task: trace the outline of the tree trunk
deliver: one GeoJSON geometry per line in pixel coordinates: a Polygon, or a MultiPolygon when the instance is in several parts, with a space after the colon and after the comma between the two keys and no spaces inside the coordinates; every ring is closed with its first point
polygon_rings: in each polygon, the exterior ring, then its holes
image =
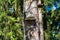
{"type": "Polygon", "coordinates": [[[39,17],[38,21],[40,33],[40,40],[44,40],[44,36],[43,25],[43,19],[41,9],[42,3],[41,5],[41,0],[38,0],[38,7],[39,5],[38,10],[38,15],[39,15],[38,19],[39,17]]]}
{"type": "Polygon", "coordinates": [[[26,20],[24,22],[25,25],[24,26],[25,26],[25,40],[39,40],[39,35],[38,35],[38,27],[35,19],[37,19],[37,0],[24,0],[24,14],[25,14],[25,17],[24,18],[26,19],[27,18],[31,17],[31,18],[33,17],[35,18],[34,20],[26,20]],[[26,18],[25,17],[26,17],[26,18]]]}
{"type": "Polygon", "coordinates": [[[40,40],[44,40],[44,36],[43,25],[42,15],[41,10],[42,9],[38,8],[39,18],[39,22],[40,34],[40,40]]]}

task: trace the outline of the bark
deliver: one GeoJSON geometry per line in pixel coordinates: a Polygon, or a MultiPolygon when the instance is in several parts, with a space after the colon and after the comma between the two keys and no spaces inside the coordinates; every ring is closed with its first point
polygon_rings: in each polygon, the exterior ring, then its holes
{"type": "MultiPolygon", "coordinates": [[[[38,8],[38,15],[39,15],[38,19],[39,17],[38,21],[39,25],[40,35],[40,40],[44,40],[44,36],[43,25],[43,19],[41,9],[41,7],[38,8]]],[[[42,6],[41,5],[41,0],[38,0],[38,5],[42,6]]]]}
{"type": "MultiPolygon", "coordinates": [[[[24,27],[25,25],[25,40],[39,40],[38,30],[38,26],[37,25],[36,20],[35,21],[29,20],[27,21],[25,21],[24,25],[25,23],[24,27]],[[29,29],[29,27],[30,27],[30,28],[29,29]]],[[[32,17],[36,18],[34,19],[37,19],[37,15],[36,17],[37,13],[37,1],[35,0],[24,0],[24,13],[26,17],[27,18],[32,17]]]]}
{"type": "Polygon", "coordinates": [[[44,35],[43,26],[43,22],[42,17],[41,8],[38,8],[39,16],[39,22],[40,34],[40,40],[44,40],[44,35]]]}

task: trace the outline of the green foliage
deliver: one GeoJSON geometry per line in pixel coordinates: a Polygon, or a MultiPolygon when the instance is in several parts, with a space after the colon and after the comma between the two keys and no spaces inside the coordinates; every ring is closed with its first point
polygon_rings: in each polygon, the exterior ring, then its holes
{"type": "Polygon", "coordinates": [[[45,26],[44,25],[45,36],[45,40],[59,40],[60,36],[60,34],[58,34],[60,31],[59,32],[57,28],[58,26],[57,25],[60,20],[60,8],[59,8],[55,10],[52,9],[52,11],[48,13],[47,13],[45,9],[46,5],[50,5],[52,7],[51,5],[58,0],[53,0],[55,1],[51,0],[42,0],[45,2],[43,3],[44,5],[42,9],[43,16],[44,20],[43,18],[44,22],[45,26]],[[52,34],[53,36],[52,32],[55,31],[54,36],[53,38],[52,34]],[[46,22],[45,23],[45,21],[46,21],[46,22]]]}
{"type": "Polygon", "coordinates": [[[23,31],[22,20],[23,18],[22,13],[22,9],[21,11],[22,7],[21,9],[22,5],[22,4],[20,2],[22,1],[23,4],[23,1],[24,0],[22,0],[18,2],[17,3],[15,2],[19,0],[3,0],[4,1],[0,0],[0,40],[6,39],[7,40],[23,40],[23,31]],[[17,8],[16,9],[12,14],[9,10],[9,8],[12,6],[15,7],[14,9],[17,8]],[[21,5],[17,5],[16,7],[15,6],[16,4],[21,4],[21,5]]]}
{"type": "Polygon", "coordinates": [[[51,37],[51,31],[46,31],[45,34],[45,40],[52,40],[50,39],[51,37]]]}

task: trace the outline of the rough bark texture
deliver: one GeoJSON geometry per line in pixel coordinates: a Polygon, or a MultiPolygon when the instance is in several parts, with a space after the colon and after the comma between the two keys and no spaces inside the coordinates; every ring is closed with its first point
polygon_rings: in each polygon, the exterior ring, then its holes
{"type": "Polygon", "coordinates": [[[28,0],[24,0],[24,13],[25,17],[24,15],[25,20],[27,18],[35,18],[37,20],[26,20],[24,21],[25,27],[25,40],[44,40],[44,36],[43,27],[42,14],[40,6],[37,11],[37,1],[38,1],[38,5],[42,4],[41,3],[41,0],[28,0]],[[39,32],[41,33],[38,33],[38,29],[39,27],[39,32]],[[37,14],[37,12],[38,12],[38,13],[37,14]],[[40,34],[40,35],[39,36],[39,34],[40,34]],[[40,37],[40,38],[39,39],[39,37],[40,37]]]}
{"type": "Polygon", "coordinates": [[[38,8],[39,18],[39,22],[40,34],[40,40],[44,40],[44,36],[43,25],[42,15],[41,10],[42,9],[38,8]]]}
{"type": "MultiPolygon", "coordinates": [[[[25,27],[25,40],[39,40],[38,31],[38,27],[36,21],[36,20],[26,20],[24,21],[25,27]]],[[[36,14],[37,16],[37,1],[35,0],[24,0],[24,9],[25,19],[31,17],[31,18],[34,17],[36,19],[37,19],[36,14]]]]}
{"type": "MultiPolygon", "coordinates": [[[[43,18],[42,20],[43,17],[42,16],[41,7],[38,8],[39,19],[37,20],[39,20],[39,24],[40,34],[40,40],[44,40],[44,36],[43,25],[43,18]]],[[[38,5],[41,5],[41,0],[38,0],[38,5]]]]}

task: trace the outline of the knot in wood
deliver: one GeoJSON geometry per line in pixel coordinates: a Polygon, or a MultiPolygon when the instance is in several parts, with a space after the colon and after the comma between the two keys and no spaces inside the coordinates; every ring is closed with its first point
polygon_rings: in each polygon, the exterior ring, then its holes
{"type": "Polygon", "coordinates": [[[42,8],[43,6],[43,4],[38,4],[37,6],[38,8],[42,8]]]}

